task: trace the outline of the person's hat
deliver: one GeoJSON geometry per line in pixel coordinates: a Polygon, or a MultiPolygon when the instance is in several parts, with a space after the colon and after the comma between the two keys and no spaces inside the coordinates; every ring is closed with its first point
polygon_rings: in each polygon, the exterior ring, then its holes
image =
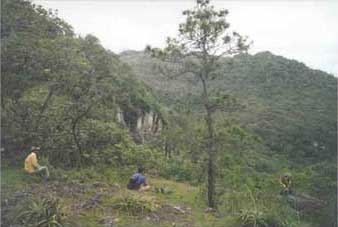
{"type": "Polygon", "coordinates": [[[31,149],[31,151],[39,151],[40,149],[40,147],[38,147],[32,146],[31,149]]]}
{"type": "Polygon", "coordinates": [[[284,177],[289,178],[291,178],[291,174],[287,172],[288,173],[284,173],[284,177]]]}
{"type": "Polygon", "coordinates": [[[140,173],[144,173],[145,169],[143,166],[138,166],[137,172],[140,173]]]}

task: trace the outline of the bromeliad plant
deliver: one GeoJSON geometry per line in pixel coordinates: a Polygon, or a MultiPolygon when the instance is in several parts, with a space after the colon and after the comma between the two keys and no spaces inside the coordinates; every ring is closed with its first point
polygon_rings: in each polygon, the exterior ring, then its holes
{"type": "Polygon", "coordinates": [[[64,216],[60,202],[58,199],[50,198],[45,198],[43,199],[30,200],[27,204],[19,214],[17,218],[17,222],[27,227],[58,227],[63,225],[64,216]]]}
{"type": "Polygon", "coordinates": [[[128,194],[122,196],[115,200],[114,204],[114,208],[128,213],[129,215],[136,216],[156,211],[156,210],[161,206],[155,202],[151,197],[148,197],[132,193],[126,193],[128,194]]]}

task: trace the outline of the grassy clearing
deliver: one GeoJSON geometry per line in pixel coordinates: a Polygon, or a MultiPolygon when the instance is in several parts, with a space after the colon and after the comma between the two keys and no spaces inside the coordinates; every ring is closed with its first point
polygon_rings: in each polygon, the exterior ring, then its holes
{"type": "Polygon", "coordinates": [[[46,182],[36,177],[32,177],[17,169],[5,168],[1,170],[2,204],[2,217],[5,217],[2,224],[16,224],[14,218],[27,200],[38,201],[45,198],[51,198],[59,200],[62,210],[65,215],[64,219],[65,227],[79,226],[84,227],[93,227],[108,226],[112,223],[116,226],[169,226],[202,227],[208,226],[219,227],[225,227],[242,226],[244,218],[249,218],[250,227],[252,223],[269,220],[292,223],[284,226],[298,226],[301,222],[294,223],[294,217],[290,216],[291,208],[274,197],[264,196],[243,191],[229,191],[220,198],[223,202],[219,213],[214,214],[206,212],[205,196],[201,187],[196,187],[184,182],[178,182],[150,176],[148,180],[152,190],[144,192],[131,191],[125,188],[130,175],[120,174],[116,170],[108,169],[96,171],[92,169],[86,169],[79,171],[69,171],[55,170],[51,180],[46,182]],[[268,220],[266,214],[269,214],[268,220]]]}
{"type": "MultiPolygon", "coordinates": [[[[104,226],[108,223],[114,223],[118,226],[129,226],[137,223],[137,226],[205,226],[216,220],[211,214],[205,214],[204,210],[206,206],[201,197],[201,190],[197,187],[192,186],[187,183],[180,183],[158,178],[150,177],[149,182],[152,186],[152,190],[141,193],[128,190],[125,187],[127,180],[120,177],[116,172],[109,170],[104,170],[105,176],[91,169],[86,170],[61,172],[60,170],[56,170],[54,176],[50,181],[44,182],[37,178],[32,177],[19,170],[7,168],[1,171],[2,203],[6,200],[10,200],[18,194],[25,192],[30,192],[27,196],[31,199],[38,199],[47,197],[51,197],[59,199],[65,214],[65,221],[70,226],[80,226],[91,227],[104,226]]],[[[20,201],[16,201],[15,206],[20,206],[20,201]]]]}

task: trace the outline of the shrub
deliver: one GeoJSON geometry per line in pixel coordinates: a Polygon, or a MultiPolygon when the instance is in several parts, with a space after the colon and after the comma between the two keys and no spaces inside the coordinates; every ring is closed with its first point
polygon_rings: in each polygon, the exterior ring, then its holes
{"type": "Polygon", "coordinates": [[[165,178],[173,179],[177,181],[188,181],[192,184],[193,184],[197,185],[203,181],[204,177],[204,169],[200,167],[200,163],[196,164],[189,161],[184,160],[184,158],[179,156],[180,157],[175,157],[168,160],[164,163],[163,164],[160,170],[160,175],[165,178]]]}

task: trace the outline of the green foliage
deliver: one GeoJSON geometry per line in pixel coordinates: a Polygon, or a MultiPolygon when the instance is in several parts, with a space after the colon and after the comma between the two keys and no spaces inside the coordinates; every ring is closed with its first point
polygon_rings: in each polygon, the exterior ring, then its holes
{"type": "Polygon", "coordinates": [[[292,210],[286,211],[290,213],[285,216],[285,214],[282,210],[276,207],[274,211],[271,211],[265,210],[265,212],[261,211],[257,211],[245,209],[240,211],[239,216],[240,221],[244,226],[251,227],[255,227],[253,226],[260,227],[276,226],[281,227],[295,227],[299,225],[299,222],[295,216],[296,215],[292,215],[292,210]]]}
{"type": "Polygon", "coordinates": [[[202,171],[200,166],[183,159],[183,158],[179,156],[180,157],[175,157],[168,160],[167,161],[162,167],[160,171],[160,175],[167,178],[171,178],[177,181],[188,181],[194,184],[201,183],[204,175],[203,171],[202,171]]]}
{"type": "Polygon", "coordinates": [[[28,202],[27,206],[24,207],[22,212],[19,213],[16,219],[17,219],[18,223],[22,224],[28,227],[51,227],[62,226],[63,222],[64,216],[59,200],[51,198],[32,200],[28,202]]]}
{"type": "MultiPolygon", "coordinates": [[[[311,69],[299,62],[274,55],[269,52],[262,52],[255,55],[244,54],[229,58],[222,59],[221,68],[218,72],[222,75],[209,82],[210,89],[217,93],[211,95],[217,99],[219,91],[220,96],[225,92],[236,98],[237,102],[245,108],[233,113],[227,114],[228,117],[244,124],[248,129],[261,137],[272,152],[277,152],[284,155],[288,155],[290,160],[304,163],[315,162],[319,159],[330,159],[336,150],[336,128],[335,123],[337,114],[336,107],[336,78],[331,75],[321,71],[311,69]]],[[[131,52],[120,56],[127,62],[131,64],[139,77],[154,89],[162,101],[177,111],[183,110],[180,106],[186,106],[195,113],[202,113],[201,102],[195,101],[200,98],[201,87],[196,86],[196,80],[184,77],[178,77],[165,83],[168,79],[155,70],[149,70],[153,64],[159,64],[156,60],[151,59],[147,54],[140,52],[131,52]],[[175,108],[177,104],[181,108],[175,108]]],[[[173,64],[167,71],[174,70],[179,65],[173,64]]],[[[224,114],[217,117],[223,118],[224,114]]]]}
{"type": "MultiPolygon", "coordinates": [[[[222,92],[217,97],[217,91],[224,91],[236,98],[236,101],[246,107],[237,112],[224,114],[216,113],[216,123],[220,156],[216,163],[219,183],[217,187],[218,199],[222,198],[223,194],[231,188],[243,190],[243,183],[250,185],[251,189],[266,193],[266,200],[270,200],[271,192],[275,197],[281,189],[278,182],[279,175],[286,171],[292,173],[293,177],[292,185],[294,190],[298,192],[303,192],[318,198],[323,198],[328,204],[326,208],[319,209],[316,215],[304,216],[300,219],[326,226],[335,225],[336,221],[336,198],[336,159],[332,158],[336,156],[336,150],[337,138],[336,134],[337,102],[336,78],[324,72],[310,69],[302,63],[266,52],[262,52],[254,55],[244,54],[229,58],[222,59],[221,75],[210,82],[209,86],[215,93],[211,99],[216,103],[222,103],[222,92]]],[[[202,145],[205,140],[205,129],[198,118],[204,113],[200,102],[196,101],[200,98],[200,88],[196,86],[196,81],[190,77],[179,77],[166,83],[167,79],[151,66],[159,63],[143,52],[128,52],[121,56],[124,60],[132,65],[135,71],[140,78],[155,89],[156,93],[171,110],[175,110],[175,118],[169,117],[170,127],[166,135],[172,147],[172,153],[182,159],[189,159],[193,162],[197,159],[204,160],[203,149],[202,145]]],[[[281,215],[276,207],[276,212],[272,214],[270,218],[281,224],[285,218],[294,225],[296,219],[290,210],[284,212],[291,215],[289,219],[281,215]]],[[[167,67],[167,71],[174,71],[177,64],[167,67]]],[[[226,199],[230,201],[238,196],[233,194],[226,199]]],[[[232,203],[241,204],[242,196],[232,203]]],[[[184,171],[184,175],[191,179],[189,172],[184,171]]],[[[184,169],[177,165],[178,170],[184,169]]]]}
{"type": "Polygon", "coordinates": [[[173,190],[169,188],[165,187],[154,187],[154,191],[153,189],[154,192],[167,195],[173,193],[173,190]]]}
{"type": "MultiPolygon", "coordinates": [[[[1,66],[2,70],[1,85],[1,123],[4,164],[12,163],[21,165],[31,145],[41,145],[42,151],[39,160],[40,164],[47,164],[51,171],[51,179],[63,182],[107,181],[112,184],[125,183],[137,166],[143,165],[149,173],[181,181],[188,181],[202,189],[198,192],[183,194],[183,187],[167,194],[161,192],[162,187],[160,183],[155,187],[156,195],[179,203],[196,204],[206,193],[204,183],[207,175],[208,157],[208,128],[204,121],[205,112],[209,110],[214,116],[215,174],[217,181],[215,192],[221,214],[228,214],[244,225],[292,227],[308,222],[315,226],[336,226],[336,160],[332,158],[336,155],[337,80],[331,75],[307,68],[304,64],[265,52],[254,55],[242,54],[226,59],[219,53],[205,55],[213,64],[209,65],[203,61],[203,45],[207,42],[213,48],[220,44],[233,44],[237,47],[227,54],[233,55],[237,50],[247,50],[247,40],[236,33],[228,33],[227,10],[216,11],[207,1],[197,1],[196,8],[183,12],[187,19],[179,28],[179,39],[169,39],[165,50],[152,49],[160,60],[172,61],[163,63],[142,52],[129,51],[119,56],[103,48],[97,38],[91,35],[76,38],[71,27],[52,11],[48,11],[25,0],[3,0],[1,6],[1,66]],[[295,191],[309,194],[325,201],[328,206],[313,213],[299,215],[284,199],[276,199],[280,190],[278,176],[285,171],[293,173],[292,187],[295,191]],[[137,119],[148,112],[155,112],[163,122],[162,133],[143,144],[136,144],[132,138],[137,132],[137,119]],[[201,99],[201,87],[195,85],[199,81],[199,72],[206,73],[202,79],[208,79],[209,98],[201,99]],[[168,73],[176,79],[166,83],[168,79],[162,76],[168,73]],[[125,122],[117,121],[117,115],[121,111],[125,122]],[[200,34],[204,35],[202,39],[193,42],[200,34]],[[136,80],[133,71],[142,82],[136,80]],[[182,38],[188,43],[179,43],[182,38]],[[119,59],[130,63],[131,67],[119,59]],[[65,173],[63,168],[71,168],[65,173]]],[[[35,221],[41,219],[43,225],[55,225],[62,220],[58,201],[36,200],[29,202],[19,220],[29,226],[36,226],[35,221]]],[[[131,215],[156,211],[156,203],[152,199],[134,194],[127,194],[117,200],[117,209],[126,211],[131,215]]],[[[5,170],[1,188],[31,181],[20,172],[9,172],[5,170]]],[[[176,183],[169,188],[177,187],[176,183]]]]}
{"type": "Polygon", "coordinates": [[[156,211],[160,206],[150,197],[143,196],[139,194],[135,193],[128,193],[124,195],[123,195],[115,200],[114,203],[113,207],[116,209],[126,212],[130,215],[135,216],[142,216],[145,214],[156,211]]]}
{"type": "Polygon", "coordinates": [[[259,211],[247,210],[241,210],[239,216],[240,219],[242,224],[245,226],[261,227],[266,227],[268,226],[264,218],[264,217],[263,213],[259,211]]]}
{"type": "Polygon", "coordinates": [[[270,226],[287,227],[291,227],[298,226],[300,222],[299,215],[296,211],[292,209],[284,198],[277,199],[276,195],[272,195],[268,192],[260,193],[255,191],[257,189],[251,190],[249,186],[246,186],[247,193],[242,192],[237,194],[237,195],[233,193],[229,195],[233,201],[229,201],[228,204],[234,204],[230,211],[235,213],[240,223],[245,226],[249,226],[266,227],[270,226]]]}
{"type": "Polygon", "coordinates": [[[118,125],[125,123],[133,133],[136,129],[137,119],[143,114],[152,111],[160,115],[160,106],[150,90],[142,83],[136,80],[129,66],[119,60],[118,56],[103,48],[96,37],[89,35],[83,38],[74,36],[72,28],[53,13],[24,0],[15,1],[4,1],[1,7],[3,14],[1,18],[2,32],[1,43],[3,47],[2,56],[2,75],[1,80],[2,92],[2,128],[6,128],[2,141],[6,149],[6,160],[21,162],[27,154],[27,150],[30,146],[38,144],[42,149],[42,153],[53,165],[67,167],[79,167],[96,163],[116,164],[121,161],[123,149],[132,150],[135,145],[128,135],[128,131],[118,125]],[[122,110],[125,122],[117,122],[117,113],[122,110]]]}

